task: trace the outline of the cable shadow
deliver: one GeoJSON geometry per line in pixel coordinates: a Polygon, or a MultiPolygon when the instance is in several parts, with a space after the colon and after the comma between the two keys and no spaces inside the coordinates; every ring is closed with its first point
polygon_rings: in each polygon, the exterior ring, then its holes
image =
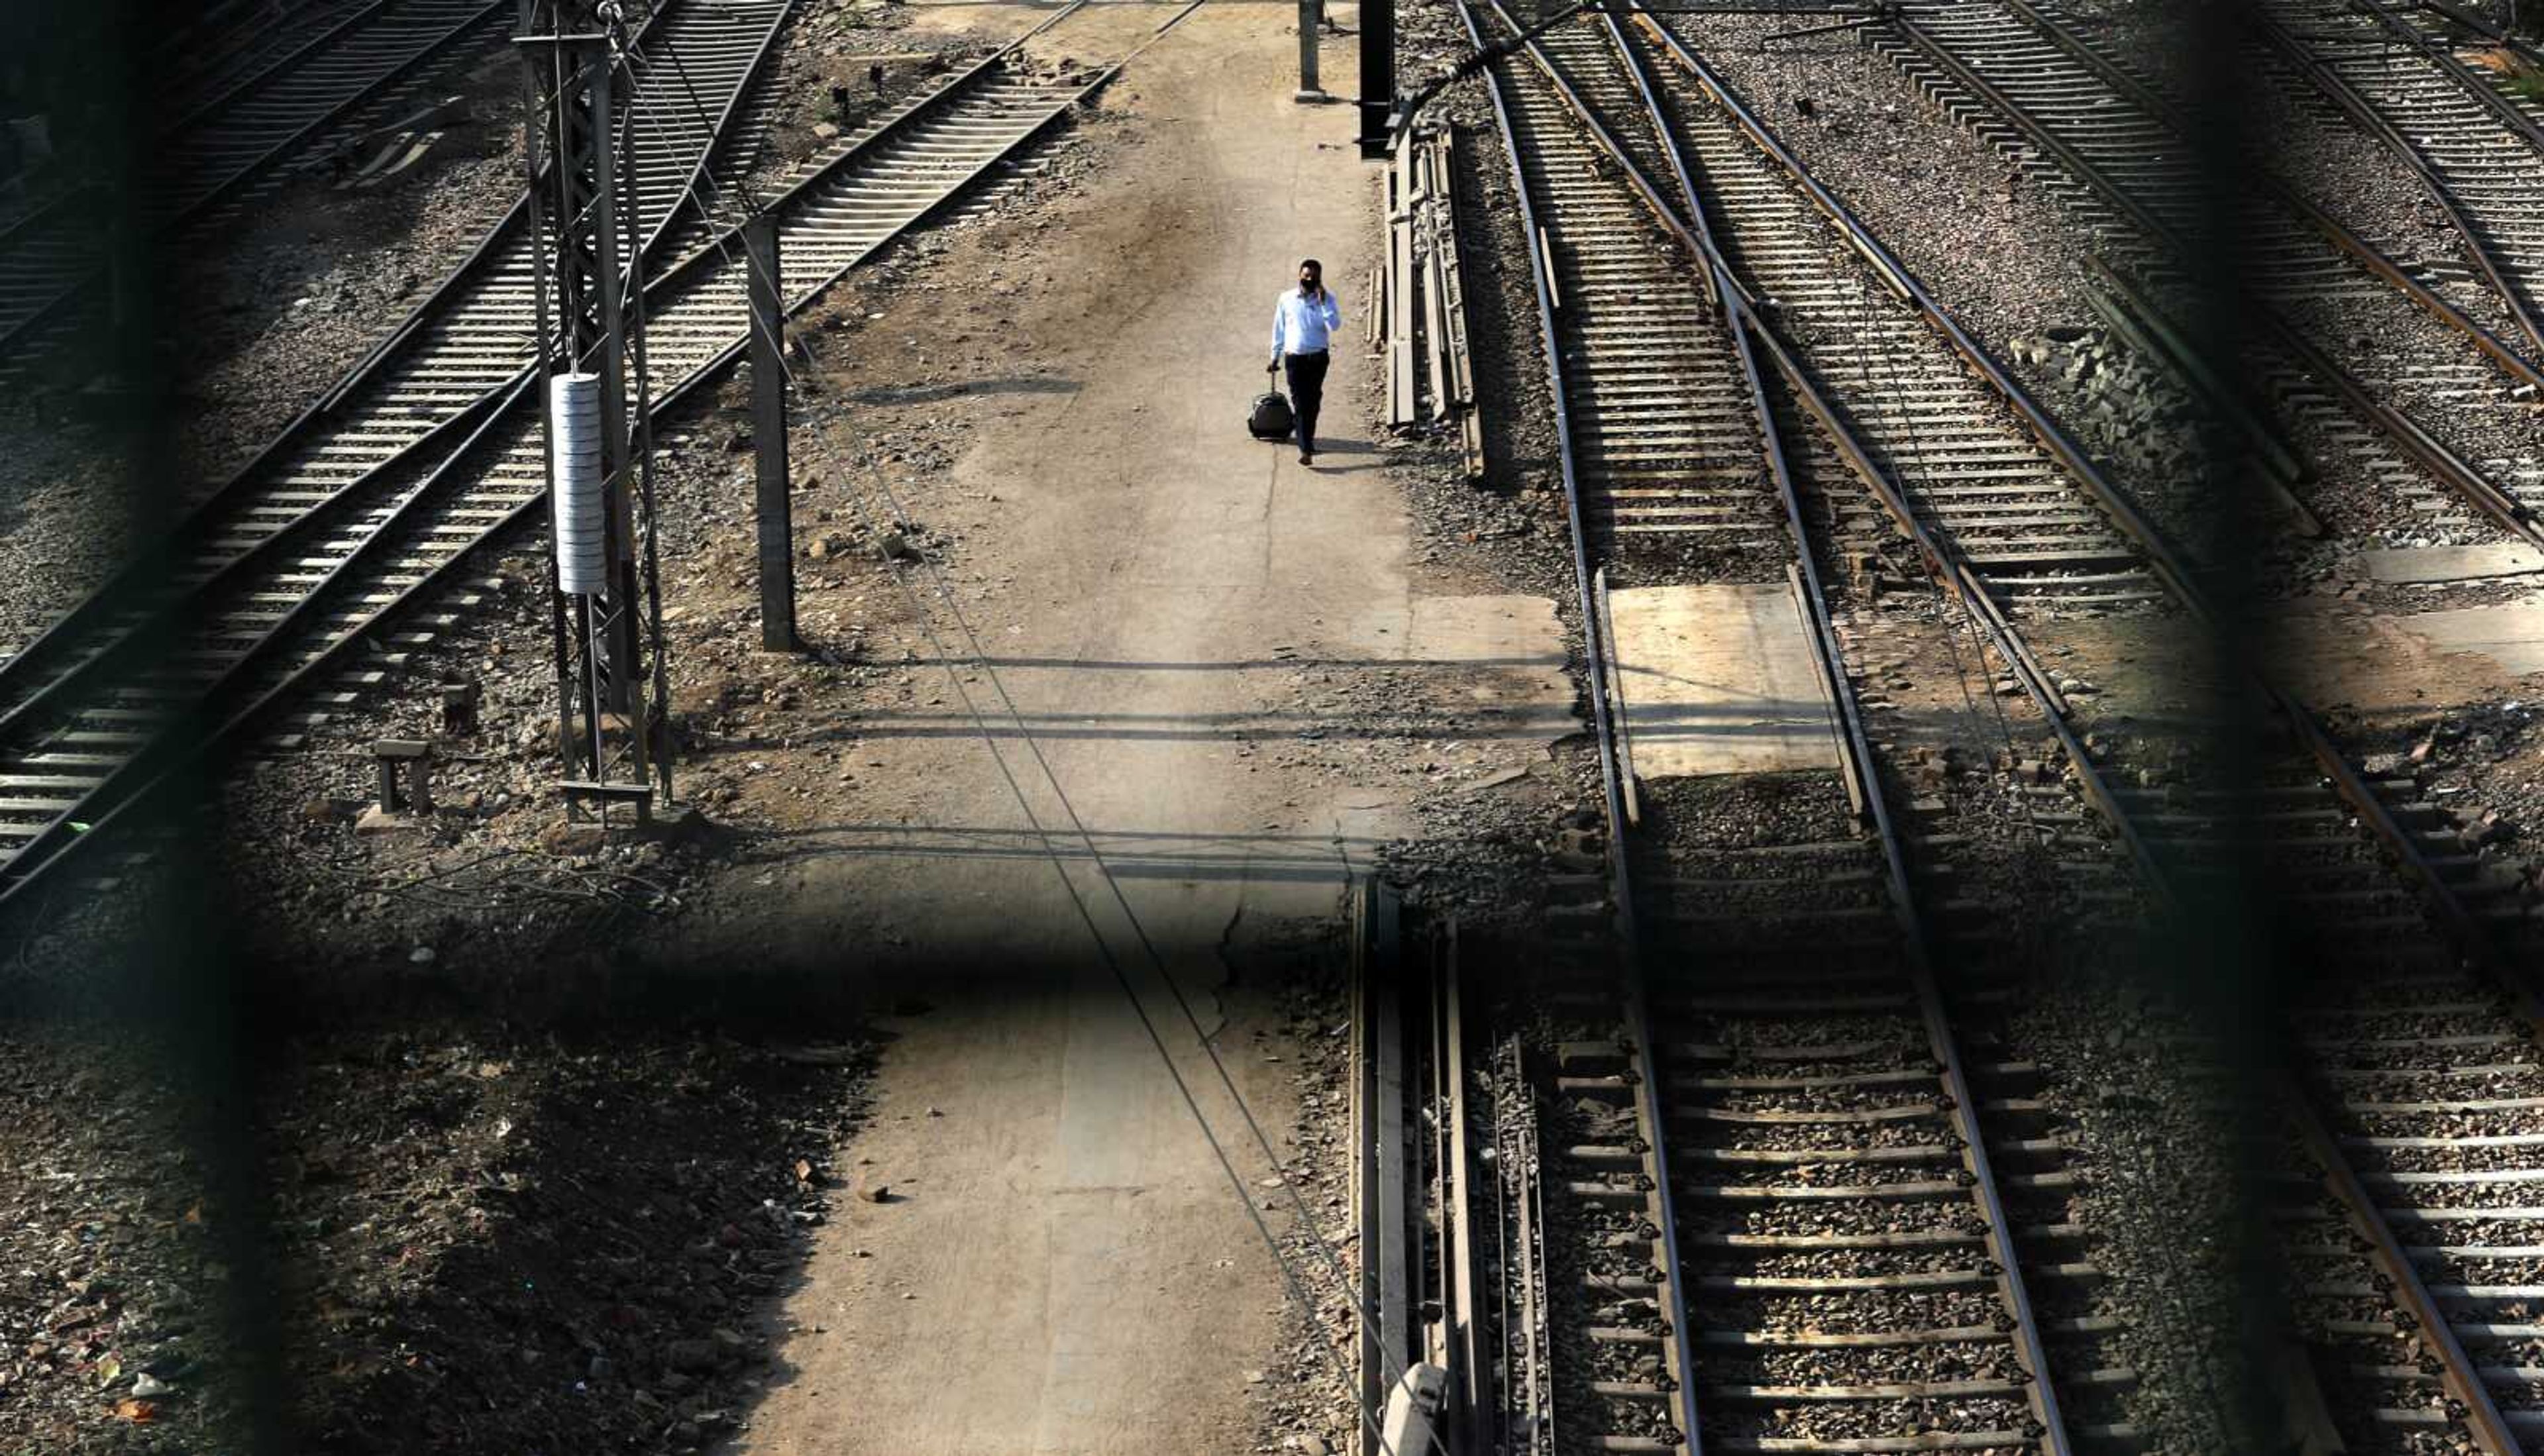
{"type": "Polygon", "coordinates": [[[1052,828],[1048,839],[1030,828],[840,824],[755,834],[743,842],[737,859],[744,866],[768,867],[835,857],[1092,863],[1100,856],[1107,873],[1121,879],[1280,881],[1305,883],[1345,880],[1387,841],[1373,837],[1337,834],[1298,835],[1091,829],[1085,839],[1072,829],[1052,828]]]}
{"type": "Polygon", "coordinates": [[[1083,385],[1074,379],[1034,376],[1009,376],[983,380],[957,380],[934,384],[899,386],[874,386],[848,393],[842,398],[855,403],[884,406],[930,403],[967,395],[1054,394],[1075,394],[1083,385]]]}

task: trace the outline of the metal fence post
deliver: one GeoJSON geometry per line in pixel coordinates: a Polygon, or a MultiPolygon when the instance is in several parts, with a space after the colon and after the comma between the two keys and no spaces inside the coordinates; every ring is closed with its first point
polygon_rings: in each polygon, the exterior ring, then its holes
{"type": "Polygon", "coordinates": [[[1299,0],[1299,18],[1300,83],[1294,101],[1320,103],[1328,99],[1320,86],[1318,71],[1318,31],[1323,0],[1299,0]]]}

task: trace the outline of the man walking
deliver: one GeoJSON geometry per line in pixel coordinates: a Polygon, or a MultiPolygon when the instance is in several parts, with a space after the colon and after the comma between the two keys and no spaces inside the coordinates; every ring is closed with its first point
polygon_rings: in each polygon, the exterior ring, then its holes
{"type": "Polygon", "coordinates": [[[1283,293],[1277,302],[1271,342],[1273,359],[1266,372],[1283,369],[1294,409],[1301,464],[1312,464],[1314,450],[1314,431],[1321,399],[1321,387],[1328,367],[1330,336],[1342,323],[1333,294],[1321,285],[1321,264],[1312,258],[1300,263],[1298,286],[1283,293]]]}

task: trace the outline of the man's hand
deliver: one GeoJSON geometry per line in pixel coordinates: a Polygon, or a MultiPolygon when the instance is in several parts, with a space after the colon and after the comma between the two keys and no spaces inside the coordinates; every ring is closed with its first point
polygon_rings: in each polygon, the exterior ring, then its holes
{"type": "Polygon", "coordinates": [[[1266,364],[1266,373],[1273,373],[1278,371],[1279,365],[1278,360],[1266,364]]]}

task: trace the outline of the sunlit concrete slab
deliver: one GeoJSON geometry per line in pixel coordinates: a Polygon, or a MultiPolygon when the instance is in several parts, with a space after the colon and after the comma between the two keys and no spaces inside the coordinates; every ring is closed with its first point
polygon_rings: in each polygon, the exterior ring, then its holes
{"type": "Polygon", "coordinates": [[[2544,598],[2530,598],[2516,602],[2408,614],[2398,619],[2400,628],[2425,639],[2437,652],[2474,654],[2488,659],[2502,671],[2514,676],[2544,674],[2544,598]]]}
{"type": "Polygon", "coordinates": [[[1612,593],[1611,612],[1633,769],[1642,779],[1837,768],[1833,710],[1812,654],[1804,623],[1788,588],[1781,584],[1643,587],[1612,593]]]}
{"type": "Polygon", "coordinates": [[[2385,583],[2418,584],[2480,580],[2544,572],[2544,550],[2518,541],[2480,544],[2368,550],[2359,554],[2372,580],[2385,583]]]}

